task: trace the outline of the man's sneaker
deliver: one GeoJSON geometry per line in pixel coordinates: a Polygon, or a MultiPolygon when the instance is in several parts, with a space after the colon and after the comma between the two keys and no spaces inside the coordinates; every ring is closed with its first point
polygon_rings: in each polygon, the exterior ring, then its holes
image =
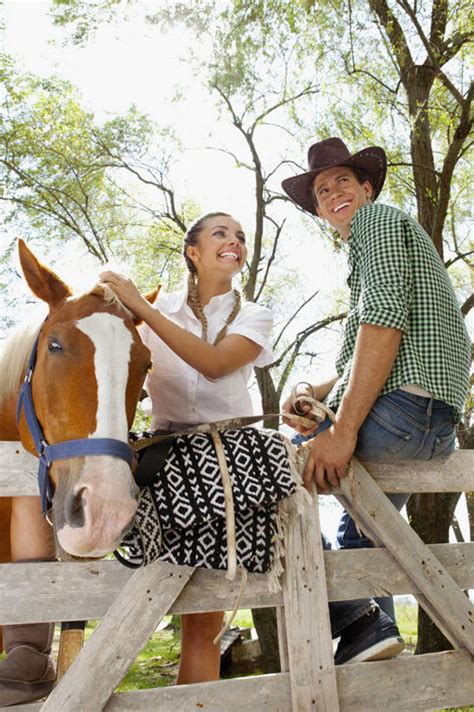
{"type": "Polygon", "coordinates": [[[390,617],[377,607],[370,611],[345,629],[342,634],[335,655],[335,665],[339,664],[388,659],[398,655],[405,647],[405,643],[401,637],[398,629],[390,617]]]}

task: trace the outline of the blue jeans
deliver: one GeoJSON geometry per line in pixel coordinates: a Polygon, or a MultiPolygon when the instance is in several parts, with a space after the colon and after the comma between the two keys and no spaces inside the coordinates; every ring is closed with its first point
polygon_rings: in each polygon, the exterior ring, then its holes
{"type": "MultiPolygon", "coordinates": [[[[451,453],[455,447],[455,426],[452,407],[441,401],[416,395],[400,390],[379,396],[359,431],[355,454],[359,459],[368,461],[391,462],[408,459],[419,460],[429,460],[435,457],[451,453]]],[[[355,601],[334,602],[330,604],[330,614],[333,637],[337,636],[345,627],[359,618],[374,606],[374,599],[363,599],[355,601]]],[[[359,534],[351,517],[344,511],[340,521],[337,536],[337,548],[365,548],[373,546],[366,537],[359,534]]],[[[387,496],[400,512],[410,495],[400,494],[392,494],[387,496]]],[[[393,598],[376,599],[383,609],[394,619],[393,598]]],[[[318,426],[316,437],[330,427],[331,423],[328,418],[318,426]]],[[[327,539],[324,544],[325,548],[331,548],[327,539]]]]}

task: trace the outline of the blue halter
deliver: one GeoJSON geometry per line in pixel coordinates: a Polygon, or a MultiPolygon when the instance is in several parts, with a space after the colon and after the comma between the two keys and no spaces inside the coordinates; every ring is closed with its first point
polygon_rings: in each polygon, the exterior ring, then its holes
{"type": "Polygon", "coordinates": [[[129,444],[122,441],[110,438],[86,438],[74,440],[69,440],[50,445],[46,441],[41,427],[36,416],[32,395],[32,386],[31,381],[36,362],[39,334],[31,353],[25,378],[19,393],[16,418],[18,423],[23,409],[28,427],[33,439],[39,458],[38,481],[40,491],[43,515],[46,516],[52,504],[52,490],[49,478],[49,469],[53,461],[76,457],[96,455],[108,455],[120,458],[131,465],[135,455],[129,444]]]}

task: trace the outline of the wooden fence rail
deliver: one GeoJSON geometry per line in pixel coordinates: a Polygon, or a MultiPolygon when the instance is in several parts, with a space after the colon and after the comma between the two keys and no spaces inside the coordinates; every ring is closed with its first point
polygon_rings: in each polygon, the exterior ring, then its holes
{"type": "MultiPolygon", "coordinates": [[[[201,684],[113,694],[115,688],[161,617],[169,612],[180,613],[233,608],[239,584],[226,582],[221,572],[171,566],[160,561],[134,573],[113,561],[65,563],[0,564],[0,624],[85,619],[103,620],[46,703],[26,704],[15,709],[72,712],[158,709],[162,712],[201,709],[211,712],[241,710],[245,699],[246,711],[340,712],[420,712],[474,703],[474,609],[460,591],[474,586],[474,543],[423,545],[388,503],[374,491],[363,466],[357,469],[355,496],[344,484],[340,495],[348,506],[354,506],[368,534],[388,548],[323,552],[320,544],[318,506],[309,507],[305,515],[292,517],[287,543],[287,569],[282,593],[269,594],[266,576],[250,575],[241,607],[276,606],[286,623],[280,630],[283,673],[201,684]],[[458,650],[422,656],[404,656],[391,660],[334,667],[326,601],[405,593],[414,594],[452,638],[458,650]]],[[[371,477],[384,492],[474,491],[474,451],[457,451],[448,457],[425,463],[367,464],[371,477]]],[[[36,493],[36,461],[15,443],[0,443],[0,497],[36,493]]]]}

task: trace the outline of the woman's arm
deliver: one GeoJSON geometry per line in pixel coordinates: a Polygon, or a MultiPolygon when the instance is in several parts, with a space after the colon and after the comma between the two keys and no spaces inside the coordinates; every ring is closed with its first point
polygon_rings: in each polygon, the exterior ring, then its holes
{"type": "Polygon", "coordinates": [[[234,334],[227,335],[215,346],[204,341],[180,326],[153,307],[143,298],[132,281],[113,272],[105,272],[100,275],[102,281],[110,287],[124,304],[128,308],[139,318],[143,320],[164,342],[168,347],[187,363],[207,378],[216,379],[223,377],[256,360],[262,350],[262,346],[242,335],[234,334]]]}

